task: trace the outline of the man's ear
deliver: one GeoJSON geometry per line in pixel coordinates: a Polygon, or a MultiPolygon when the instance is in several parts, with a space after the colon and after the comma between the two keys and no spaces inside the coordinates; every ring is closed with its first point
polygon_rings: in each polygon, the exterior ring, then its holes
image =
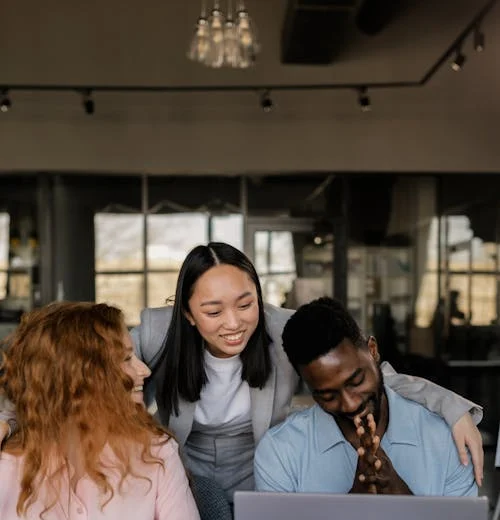
{"type": "Polygon", "coordinates": [[[378,349],[378,345],[376,340],[375,337],[371,336],[368,339],[368,346],[370,353],[374,360],[378,363],[380,362],[380,355],[378,349]]]}
{"type": "Polygon", "coordinates": [[[192,326],[195,326],[195,322],[190,312],[185,310],[182,311],[185,317],[192,326]]]}

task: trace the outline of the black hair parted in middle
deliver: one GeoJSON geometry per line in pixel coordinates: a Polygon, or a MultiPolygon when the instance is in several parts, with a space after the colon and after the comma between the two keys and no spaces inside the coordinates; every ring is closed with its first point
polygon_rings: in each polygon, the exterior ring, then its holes
{"type": "Polygon", "coordinates": [[[218,242],[212,242],[207,245],[197,246],[188,253],[181,267],[178,278],[171,320],[155,379],[157,383],[156,396],[158,407],[163,424],[168,424],[171,414],[179,414],[179,398],[192,402],[199,401],[202,387],[208,381],[204,366],[203,339],[195,326],[191,326],[184,313],[189,310],[189,301],[194,291],[197,280],[207,271],[217,265],[231,265],[247,273],[256,288],[259,311],[259,319],[257,327],[240,356],[242,363],[242,379],[248,382],[249,386],[262,388],[268,380],[272,370],[269,346],[271,340],[266,330],[261,286],[255,268],[246,255],[229,244],[218,242]]]}
{"type": "Polygon", "coordinates": [[[291,317],[285,325],[282,336],[284,349],[290,362],[297,371],[299,366],[306,365],[324,355],[337,346],[345,339],[350,340],[352,344],[360,348],[366,345],[365,339],[357,323],[348,311],[340,301],[329,297],[322,297],[301,306],[291,317]]]}

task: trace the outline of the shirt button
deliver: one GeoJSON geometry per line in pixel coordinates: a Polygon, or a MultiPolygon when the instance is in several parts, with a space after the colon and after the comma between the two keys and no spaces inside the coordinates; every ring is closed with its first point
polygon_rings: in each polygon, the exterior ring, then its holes
{"type": "Polygon", "coordinates": [[[83,512],[83,508],[79,507],[78,507],[76,511],[77,511],[78,514],[82,514],[83,512]]]}

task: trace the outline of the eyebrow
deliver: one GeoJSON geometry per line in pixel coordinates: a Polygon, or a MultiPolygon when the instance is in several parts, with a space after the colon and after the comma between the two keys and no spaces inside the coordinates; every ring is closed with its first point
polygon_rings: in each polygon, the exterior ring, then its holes
{"type": "MultiPolygon", "coordinates": [[[[343,386],[350,383],[358,376],[363,372],[363,368],[358,368],[345,380],[342,386],[343,386]]],[[[320,389],[318,390],[313,390],[313,394],[318,395],[322,395],[339,391],[336,389],[320,389]]]]}
{"type": "MultiPolygon", "coordinates": [[[[211,300],[213,301],[208,301],[201,303],[200,307],[211,305],[221,305],[222,303],[222,301],[218,300],[211,300]]],[[[252,292],[248,291],[239,296],[236,300],[237,301],[239,301],[249,296],[252,296],[252,292]]]]}

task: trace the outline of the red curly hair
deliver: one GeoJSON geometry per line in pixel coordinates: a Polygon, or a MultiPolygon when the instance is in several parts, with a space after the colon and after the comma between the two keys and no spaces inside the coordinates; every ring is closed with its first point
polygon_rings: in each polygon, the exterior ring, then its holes
{"type": "MultiPolygon", "coordinates": [[[[112,469],[119,472],[121,478],[119,488],[128,475],[145,479],[134,471],[134,461],[155,464],[163,462],[152,456],[151,445],[169,441],[165,430],[155,423],[144,407],[133,402],[131,395],[133,381],[120,367],[126,356],[124,337],[126,331],[122,312],[117,308],[103,304],[65,302],[52,304],[24,315],[19,326],[10,337],[0,372],[0,387],[15,405],[19,429],[6,443],[5,451],[23,456],[23,469],[20,493],[17,504],[17,513],[21,516],[37,499],[42,487],[49,483],[51,489],[59,489],[56,481],[67,474],[67,455],[65,447],[69,433],[77,431],[84,471],[102,491],[104,499],[103,508],[112,498],[115,491],[108,478],[109,462],[103,463],[101,456],[105,446],[111,448],[116,462],[112,469]]],[[[61,498],[55,493],[48,504],[44,504],[45,512],[52,508],[61,498]]]]}

